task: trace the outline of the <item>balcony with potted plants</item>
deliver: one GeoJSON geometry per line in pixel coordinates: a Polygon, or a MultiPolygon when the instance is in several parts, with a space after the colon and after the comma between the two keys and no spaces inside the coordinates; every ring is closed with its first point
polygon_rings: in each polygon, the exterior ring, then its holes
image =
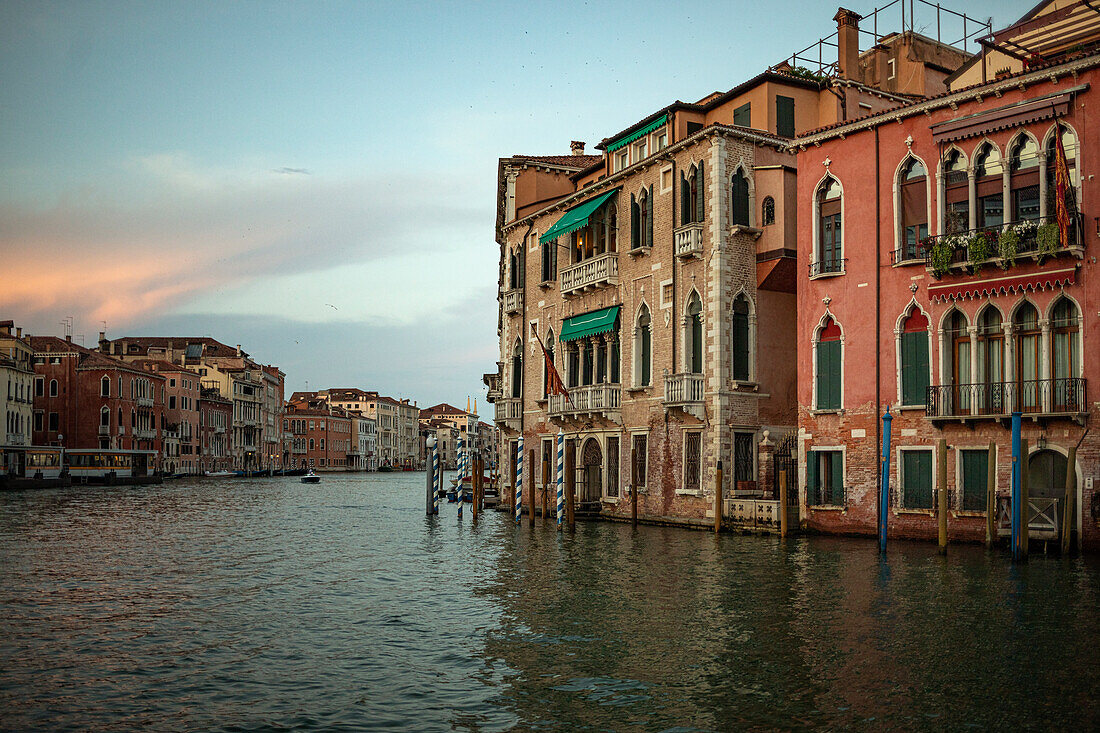
{"type": "Polygon", "coordinates": [[[1046,259],[1071,256],[1081,260],[1084,256],[1079,215],[1073,215],[1064,242],[1060,234],[1056,217],[1025,220],[924,238],[919,245],[919,255],[923,257],[927,270],[937,279],[949,274],[961,274],[974,273],[984,266],[995,266],[1005,270],[1027,261],[1040,263],[1046,259]]]}

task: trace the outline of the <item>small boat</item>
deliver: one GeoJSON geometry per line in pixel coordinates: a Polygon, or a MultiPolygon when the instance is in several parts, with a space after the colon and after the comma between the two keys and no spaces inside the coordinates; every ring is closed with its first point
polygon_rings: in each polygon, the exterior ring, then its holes
{"type": "Polygon", "coordinates": [[[301,476],[300,481],[303,483],[311,484],[315,484],[319,483],[321,477],[311,470],[303,476],[301,476]]]}
{"type": "Polygon", "coordinates": [[[394,471],[393,467],[392,467],[388,465],[383,465],[378,467],[378,472],[392,472],[394,471]]]}
{"type": "Polygon", "coordinates": [[[209,471],[205,472],[205,477],[215,477],[219,478],[224,477],[231,477],[236,475],[235,472],[227,470],[221,470],[219,471],[209,471]]]}

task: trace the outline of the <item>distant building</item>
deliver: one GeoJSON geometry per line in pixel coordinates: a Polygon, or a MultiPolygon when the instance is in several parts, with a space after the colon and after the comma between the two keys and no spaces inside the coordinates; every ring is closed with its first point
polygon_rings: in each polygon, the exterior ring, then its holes
{"type": "Polygon", "coordinates": [[[234,462],[231,454],[229,433],[232,420],[232,402],[221,396],[217,389],[210,387],[201,387],[199,402],[199,425],[200,439],[199,468],[205,472],[214,472],[234,469],[234,462]]]}
{"type": "Polygon", "coordinates": [[[159,374],[165,378],[164,435],[164,470],[168,473],[200,474],[200,419],[199,402],[201,395],[200,377],[198,373],[164,360],[156,359],[144,359],[131,362],[134,366],[159,374]]]}
{"type": "Polygon", "coordinates": [[[0,321],[0,415],[3,419],[0,446],[27,446],[31,445],[34,374],[32,349],[11,320],[0,321]]]}
{"type": "Polygon", "coordinates": [[[311,468],[315,470],[342,471],[351,470],[348,460],[348,454],[352,449],[352,441],[354,436],[357,450],[357,437],[352,434],[353,418],[342,409],[324,405],[316,401],[290,402],[287,406],[286,420],[294,441],[301,449],[295,452],[296,468],[311,468]]]}

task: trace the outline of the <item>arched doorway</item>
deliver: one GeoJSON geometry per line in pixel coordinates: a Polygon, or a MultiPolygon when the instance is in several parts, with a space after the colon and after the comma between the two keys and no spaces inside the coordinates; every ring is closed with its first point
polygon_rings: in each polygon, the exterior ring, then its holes
{"type": "Polygon", "coordinates": [[[1046,449],[1032,453],[1028,462],[1029,479],[1028,492],[1029,498],[1039,498],[1064,499],[1068,466],[1066,457],[1057,451],[1046,449]]]}
{"type": "Polygon", "coordinates": [[[582,453],[582,476],[579,494],[579,500],[584,502],[591,501],[600,501],[602,493],[602,452],[598,441],[594,438],[589,438],[584,445],[582,453]]]}

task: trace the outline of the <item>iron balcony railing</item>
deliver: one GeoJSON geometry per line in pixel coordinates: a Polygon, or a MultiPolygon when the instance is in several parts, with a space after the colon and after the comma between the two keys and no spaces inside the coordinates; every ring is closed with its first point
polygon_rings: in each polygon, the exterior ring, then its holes
{"type": "Polygon", "coordinates": [[[521,310],[523,290],[519,289],[513,289],[505,292],[503,299],[503,304],[505,315],[510,314],[517,313],[521,310]]]}
{"type": "Polygon", "coordinates": [[[1082,378],[1057,378],[1041,380],[1025,380],[1017,382],[994,382],[952,385],[935,385],[928,388],[925,414],[934,418],[943,417],[990,416],[1003,417],[1017,411],[1026,414],[1079,414],[1087,411],[1086,379],[1082,378]]]}
{"type": "MultiPolygon", "coordinates": [[[[949,258],[947,264],[949,268],[957,268],[989,262],[998,263],[1003,261],[1007,252],[1002,252],[1001,236],[1004,231],[1016,231],[1018,238],[1012,258],[1025,258],[1040,255],[1040,229],[1047,226],[1057,226],[1057,219],[1054,215],[1040,218],[1030,219],[959,231],[925,238],[914,246],[907,246],[904,255],[923,259],[927,268],[934,269],[934,250],[938,245],[945,244],[950,248],[949,258]]],[[[1059,241],[1053,253],[1047,254],[1055,254],[1081,244],[1080,227],[1080,214],[1073,214],[1065,243],[1059,241]]]]}
{"type": "Polygon", "coordinates": [[[684,373],[665,376],[664,393],[664,402],[669,405],[681,405],[693,403],[701,403],[704,398],[704,375],[695,373],[684,373]]]}
{"type": "Polygon", "coordinates": [[[617,285],[619,276],[618,257],[617,253],[612,252],[597,256],[563,269],[560,275],[561,290],[562,294],[568,294],[605,284],[610,285],[617,285]]]}
{"type": "Polygon", "coordinates": [[[703,225],[700,221],[682,226],[674,231],[674,241],[675,255],[678,257],[688,257],[701,255],[703,250],[702,241],[702,231],[703,225]]]}
{"type": "Polygon", "coordinates": [[[548,406],[550,415],[562,415],[584,413],[599,413],[618,412],[621,408],[621,386],[617,384],[597,384],[569,388],[569,397],[559,394],[549,395],[548,406]]]}
{"type": "Polygon", "coordinates": [[[828,258],[809,263],[809,275],[811,278],[823,274],[828,274],[841,273],[845,271],[845,264],[848,258],[828,258]]]}

